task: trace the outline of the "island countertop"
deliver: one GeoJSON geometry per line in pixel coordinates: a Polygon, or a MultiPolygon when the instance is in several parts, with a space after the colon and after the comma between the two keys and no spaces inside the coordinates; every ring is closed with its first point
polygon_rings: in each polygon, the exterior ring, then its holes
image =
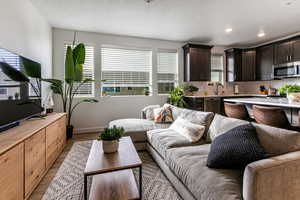
{"type": "Polygon", "coordinates": [[[222,98],[241,97],[267,97],[267,95],[255,94],[224,94],[214,95],[208,94],[210,95],[200,95],[190,96],[186,96],[184,97],[193,98],[216,98],[218,97],[222,98]]]}
{"type": "Polygon", "coordinates": [[[258,97],[252,97],[250,98],[232,98],[222,100],[225,102],[237,103],[248,104],[259,105],[272,106],[290,108],[299,108],[300,110],[300,103],[289,103],[287,98],[280,98],[264,97],[266,98],[258,97]]]}

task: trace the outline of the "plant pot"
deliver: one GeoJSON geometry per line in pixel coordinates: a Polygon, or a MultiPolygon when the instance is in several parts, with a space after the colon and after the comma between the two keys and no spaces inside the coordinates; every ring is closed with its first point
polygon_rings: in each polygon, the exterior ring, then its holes
{"type": "Polygon", "coordinates": [[[106,141],[103,140],[103,152],[106,153],[114,153],[118,151],[119,143],[119,141],[118,140],[106,141]]]}
{"type": "Polygon", "coordinates": [[[74,129],[73,125],[67,125],[66,129],[67,133],[67,139],[71,139],[73,136],[73,129],[74,129]]]}

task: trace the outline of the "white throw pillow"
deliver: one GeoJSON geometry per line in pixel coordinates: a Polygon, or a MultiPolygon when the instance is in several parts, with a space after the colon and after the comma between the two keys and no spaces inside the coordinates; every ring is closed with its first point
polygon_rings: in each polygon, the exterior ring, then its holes
{"type": "Polygon", "coordinates": [[[150,105],[146,107],[142,110],[145,114],[146,119],[149,120],[154,120],[154,109],[159,108],[160,108],[160,105],[150,105]]]}
{"type": "Polygon", "coordinates": [[[178,117],[170,127],[169,129],[171,129],[186,137],[190,142],[197,142],[203,135],[205,131],[205,126],[200,125],[192,123],[189,121],[180,117],[178,117]]]}

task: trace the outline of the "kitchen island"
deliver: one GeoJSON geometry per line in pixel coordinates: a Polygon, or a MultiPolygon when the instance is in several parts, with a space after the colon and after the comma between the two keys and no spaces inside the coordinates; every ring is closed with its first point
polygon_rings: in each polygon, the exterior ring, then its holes
{"type": "Polygon", "coordinates": [[[270,106],[280,107],[289,108],[296,108],[300,109],[300,103],[289,103],[287,98],[271,97],[253,97],[249,98],[227,98],[222,101],[227,102],[235,103],[250,104],[257,105],[270,106]]]}
{"type": "Polygon", "coordinates": [[[252,116],[252,105],[270,106],[275,107],[280,107],[284,108],[288,118],[291,124],[296,125],[298,125],[298,112],[300,109],[300,103],[289,103],[287,98],[275,97],[248,97],[246,98],[227,98],[223,99],[224,102],[233,103],[238,103],[245,104],[249,113],[250,116],[252,116]]]}

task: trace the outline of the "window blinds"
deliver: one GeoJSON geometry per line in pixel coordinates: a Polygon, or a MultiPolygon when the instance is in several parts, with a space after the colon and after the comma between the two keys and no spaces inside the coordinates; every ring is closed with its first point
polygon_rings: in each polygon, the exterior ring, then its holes
{"type": "Polygon", "coordinates": [[[112,47],[102,47],[101,51],[102,73],[102,80],[105,80],[102,85],[104,87],[146,87],[150,86],[151,82],[151,75],[150,77],[152,66],[152,54],[151,50],[146,50],[112,47]]]}
{"type": "Polygon", "coordinates": [[[211,81],[218,82],[223,82],[223,55],[213,54],[211,57],[211,81]]]}
{"type": "Polygon", "coordinates": [[[177,52],[173,52],[161,51],[163,52],[158,52],[158,64],[157,73],[158,77],[157,78],[158,82],[163,83],[173,83],[177,81],[177,52]]]}
{"type": "MultiPolygon", "coordinates": [[[[86,53],[85,62],[83,66],[83,80],[88,78],[94,80],[94,47],[92,46],[85,46],[86,53]]],[[[81,87],[77,90],[76,95],[78,97],[90,97],[94,96],[94,82],[89,82],[81,85],[81,87]]],[[[71,45],[69,44],[65,44],[64,47],[64,55],[66,55],[67,46],[71,45]]],[[[76,83],[74,87],[75,88],[81,83],[76,83]]]]}

